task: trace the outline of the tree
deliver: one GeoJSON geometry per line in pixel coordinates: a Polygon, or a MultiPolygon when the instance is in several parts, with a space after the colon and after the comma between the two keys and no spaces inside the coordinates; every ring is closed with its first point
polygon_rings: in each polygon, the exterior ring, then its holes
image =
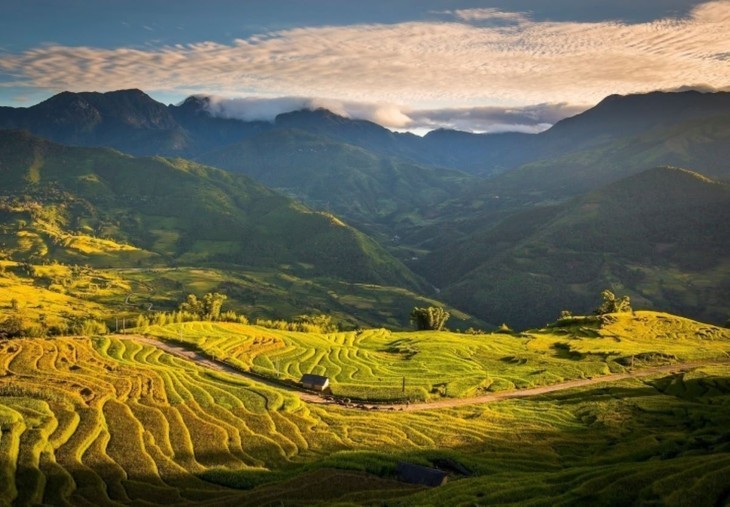
{"type": "Polygon", "coordinates": [[[629,296],[624,296],[620,298],[617,298],[614,293],[607,289],[601,292],[601,294],[603,301],[599,307],[594,312],[595,314],[600,315],[611,313],[622,313],[631,312],[632,310],[629,296]]]}
{"type": "Polygon", "coordinates": [[[207,320],[218,320],[220,316],[222,306],[227,297],[226,295],[215,292],[216,293],[206,293],[203,297],[202,301],[203,309],[203,317],[207,320]]]}
{"type": "Polygon", "coordinates": [[[223,303],[227,298],[226,295],[215,292],[216,293],[206,293],[200,300],[193,294],[189,294],[184,301],[180,303],[178,308],[180,312],[184,312],[192,314],[201,319],[210,320],[218,320],[220,316],[223,303]]]}
{"type": "Polygon", "coordinates": [[[188,294],[185,300],[179,304],[178,311],[190,313],[198,316],[202,316],[203,312],[203,305],[194,294],[188,294]]]}
{"type": "Polygon", "coordinates": [[[414,307],[410,315],[411,321],[413,323],[417,330],[442,330],[446,322],[450,316],[450,313],[440,307],[430,307],[424,308],[414,307]]]}

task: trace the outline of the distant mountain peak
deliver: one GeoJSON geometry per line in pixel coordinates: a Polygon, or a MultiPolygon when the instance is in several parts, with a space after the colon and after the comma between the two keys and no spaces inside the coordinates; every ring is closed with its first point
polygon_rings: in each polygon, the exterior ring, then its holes
{"type": "Polygon", "coordinates": [[[183,101],[176,106],[178,108],[184,111],[190,111],[198,113],[203,112],[207,114],[210,114],[208,109],[210,105],[211,99],[209,96],[203,95],[197,94],[199,95],[192,95],[188,97],[183,101]]]}

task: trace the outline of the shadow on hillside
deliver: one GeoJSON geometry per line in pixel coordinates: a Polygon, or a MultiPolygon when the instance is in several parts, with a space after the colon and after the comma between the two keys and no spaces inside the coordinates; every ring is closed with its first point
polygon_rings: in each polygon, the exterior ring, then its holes
{"type": "MultiPolygon", "coordinates": [[[[60,504],[59,497],[37,495],[46,474],[46,490],[55,495],[72,490],[68,499],[71,504],[139,504],[144,502],[160,505],[282,505],[324,503],[380,504],[424,490],[395,480],[395,467],[399,460],[432,467],[450,460],[475,473],[470,478],[451,471],[449,485],[432,491],[434,495],[447,495],[440,491],[461,491],[471,503],[481,503],[479,494],[497,503],[500,488],[514,496],[514,502],[528,502],[537,498],[560,500],[568,491],[575,504],[605,504],[604,495],[615,495],[627,504],[662,500],[651,492],[651,484],[680,469],[687,470],[685,479],[662,485],[664,494],[682,490],[716,470],[727,469],[726,457],[730,442],[730,411],[717,409],[730,401],[730,378],[713,376],[686,379],[680,374],[657,378],[636,386],[594,387],[459,409],[463,421],[481,418],[496,424],[451,431],[448,448],[422,443],[397,449],[373,443],[359,441],[364,450],[352,450],[344,447],[329,453],[305,452],[297,457],[299,464],[285,463],[273,471],[250,467],[229,452],[208,451],[164,457],[147,447],[155,463],[145,456],[126,455],[126,470],[102,454],[87,451],[82,459],[87,465],[67,464],[60,455],[57,464],[43,458],[41,470],[21,464],[15,474],[19,492],[14,504],[60,504]],[[614,477],[598,490],[584,487],[584,483],[610,473],[614,477]],[[642,487],[634,489],[621,486],[621,477],[628,481],[641,473],[642,487]],[[208,465],[195,474],[186,474],[180,466],[194,462],[208,465]],[[477,427],[490,428],[481,433],[477,427]],[[535,480],[543,486],[534,488],[535,480]]],[[[426,420],[435,421],[432,438],[449,430],[438,425],[439,411],[423,414],[373,414],[379,424],[369,427],[373,420],[356,411],[339,413],[355,431],[365,433],[403,416],[414,423],[414,432],[423,434],[426,420]]],[[[727,488],[705,486],[704,497],[713,506],[727,496],[727,488]]],[[[269,462],[266,446],[243,448],[250,456],[269,462]]],[[[433,499],[435,505],[448,505],[447,500],[433,499]]],[[[11,464],[0,463],[6,471],[11,464]]]]}

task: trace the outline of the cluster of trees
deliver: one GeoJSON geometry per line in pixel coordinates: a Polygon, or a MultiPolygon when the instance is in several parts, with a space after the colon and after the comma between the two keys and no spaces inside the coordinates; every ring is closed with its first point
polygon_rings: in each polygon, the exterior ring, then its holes
{"type": "Polygon", "coordinates": [[[189,294],[184,301],[179,304],[178,309],[181,312],[196,315],[199,320],[219,320],[223,304],[228,297],[215,291],[214,293],[207,293],[199,300],[195,294],[189,294]]]}
{"type": "MultiPolygon", "coordinates": [[[[194,294],[188,294],[184,300],[178,305],[178,310],[171,312],[158,312],[148,315],[139,315],[136,320],[136,327],[142,328],[152,325],[162,325],[203,320],[231,322],[249,324],[248,318],[233,311],[223,311],[223,305],[227,298],[224,294],[213,292],[199,298],[194,294]]],[[[300,315],[292,322],[279,319],[272,320],[264,319],[256,319],[255,324],[266,328],[293,331],[319,333],[327,333],[339,331],[338,326],[333,322],[331,317],[326,315],[300,315]]]]}
{"type": "Polygon", "coordinates": [[[48,323],[47,315],[42,313],[36,318],[28,314],[26,310],[22,308],[17,299],[13,298],[10,302],[10,311],[6,317],[0,321],[0,338],[37,337],[68,335],[74,335],[87,336],[105,334],[109,332],[107,325],[102,321],[92,316],[79,316],[65,315],[60,319],[56,319],[52,325],[48,323]]]}
{"type": "MultiPolygon", "coordinates": [[[[152,325],[156,325],[163,326],[169,324],[198,321],[203,320],[214,320],[201,318],[200,314],[183,311],[175,311],[171,312],[158,312],[148,315],[141,314],[136,318],[135,327],[146,327],[152,325]]],[[[226,311],[220,313],[218,317],[214,321],[248,324],[249,322],[246,316],[238,314],[233,311],[226,311]]]]}
{"type": "Polygon", "coordinates": [[[159,312],[149,315],[139,315],[136,320],[136,327],[146,327],[150,325],[162,325],[205,320],[210,321],[217,321],[232,322],[246,324],[249,322],[246,316],[240,315],[233,311],[222,311],[223,303],[228,299],[226,295],[215,292],[211,293],[206,293],[202,298],[198,298],[195,294],[188,294],[184,300],[178,305],[178,310],[171,312],[159,312]]]}

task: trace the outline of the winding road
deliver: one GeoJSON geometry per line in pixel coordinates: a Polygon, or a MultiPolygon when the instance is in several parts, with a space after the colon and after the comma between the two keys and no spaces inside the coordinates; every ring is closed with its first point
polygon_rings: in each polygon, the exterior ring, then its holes
{"type": "Polygon", "coordinates": [[[693,361],[653,367],[590,378],[571,380],[549,385],[511,391],[498,392],[467,398],[449,398],[432,401],[406,404],[354,404],[342,405],[322,396],[233,367],[224,362],[213,359],[198,352],[177,344],[156,339],[152,337],[139,335],[121,335],[120,338],[154,346],[170,354],[196,363],[207,368],[237,376],[275,388],[293,393],[307,403],[344,406],[348,408],[376,410],[419,411],[447,408],[453,408],[519,398],[525,398],[586,386],[611,382],[632,378],[641,378],[664,373],[677,373],[708,365],[730,363],[730,359],[693,361]]]}

